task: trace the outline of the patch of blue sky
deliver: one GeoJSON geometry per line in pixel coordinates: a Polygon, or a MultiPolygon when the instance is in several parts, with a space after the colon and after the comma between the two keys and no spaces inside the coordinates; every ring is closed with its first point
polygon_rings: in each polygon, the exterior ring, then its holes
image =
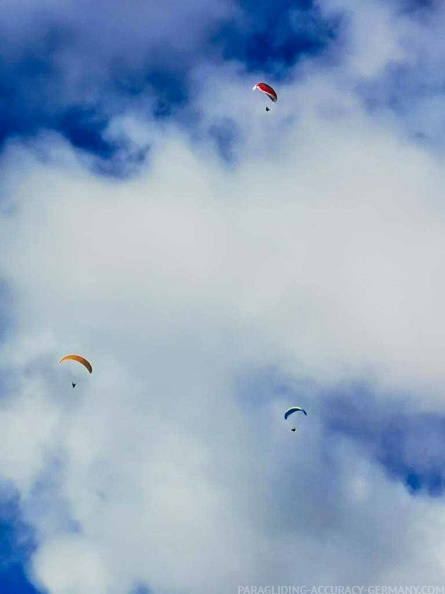
{"type": "Polygon", "coordinates": [[[73,146],[93,153],[100,158],[112,158],[118,150],[117,146],[105,140],[103,134],[107,126],[107,120],[103,115],[96,111],[89,108],[75,107],[66,109],[55,122],[55,126],[70,142],[73,146]]]}
{"type": "Polygon", "coordinates": [[[3,594],[43,594],[42,590],[37,590],[35,586],[29,581],[25,572],[24,566],[20,564],[13,564],[7,568],[0,570],[0,592],[3,594]]]}
{"type": "Polygon", "coordinates": [[[146,75],[145,81],[149,94],[153,95],[155,100],[153,113],[155,117],[164,118],[173,115],[176,109],[187,104],[190,97],[190,90],[186,80],[185,73],[177,70],[171,71],[153,70],[146,75]]]}
{"type": "Polygon", "coordinates": [[[74,147],[92,157],[90,164],[91,168],[98,173],[112,177],[122,178],[130,176],[145,162],[149,151],[149,147],[141,147],[133,143],[127,138],[114,139],[107,136],[108,118],[98,110],[84,109],[77,107],[68,110],[62,115],[55,127],[70,143],[74,147]]]}
{"type": "Polygon", "coordinates": [[[2,496],[0,500],[0,593],[5,594],[41,594],[27,578],[26,567],[32,553],[35,549],[35,541],[33,533],[23,521],[17,499],[9,494],[5,496],[2,488],[2,496]]]}
{"type": "Polygon", "coordinates": [[[0,146],[10,137],[29,137],[45,129],[52,129],[58,131],[76,147],[107,157],[111,157],[116,149],[104,140],[102,133],[107,124],[106,118],[88,105],[80,107],[63,101],[57,94],[58,75],[51,67],[51,57],[39,59],[23,59],[13,67],[0,64],[0,146]]]}
{"type": "Polygon", "coordinates": [[[148,64],[144,67],[136,69],[132,68],[125,64],[113,69],[110,75],[110,79],[106,82],[106,94],[111,98],[105,106],[110,115],[123,112],[137,102],[139,111],[160,119],[164,119],[175,115],[177,110],[189,103],[191,92],[188,79],[188,60],[182,62],[180,55],[175,62],[162,65],[156,64],[148,64]]]}
{"type": "MultiPolygon", "coordinates": [[[[128,171],[122,165],[128,158],[131,170],[141,162],[141,153],[121,146],[122,140],[116,141],[104,134],[110,119],[132,108],[136,97],[139,105],[146,95],[148,116],[162,119],[178,117],[181,124],[189,128],[199,124],[199,118],[181,118],[180,111],[192,102],[194,94],[189,76],[190,70],[204,56],[209,59],[221,50],[225,59],[235,58],[242,61],[247,69],[273,72],[275,78],[285,77],[288,69],[300,56],[319,52],[335,34],[335,24],[323,20],[313,2],[284,0],[256,2],[245,0],[241,4],[241,19],[225,20],[211,27],[212,35],[203,37],[196,47],[183,53],[161,40],[155,52],[150,52],[150,60],[138,62],[136,67],[127,57],[119,59],[119,46],[114,57],[110,57],[108,63],[98,64],[98,75],[94,76],[95,69],[76,70],[76,54],[83,55],[85,48],[77,47],[80,37],[62,23],[41,22],[42,31],[29,37],[28,46],[14,59],[7,50],[0,62],[0,148],[8,138],[20,136],[30,137],[46,129],[58,131],[75,147],[98,157],[94,165],[102,173],[119,175],[128,171]],[[74,86],[75,92],[66,89],[71,60],[75,74],[70,84],[74,86]]],[[[221,156],[228,161],[233,150],[234,133],[225,123],[211,130],[221,156]]]]}
{"type": "Polygon", "coordinates": [[[417,11],[425,9],[431,9],[435,7],[433,6],[438,4],[436,0],[404,0],[402,3],[402,8],[406,11],[410,12],[411,11],[417,11]]]}
{"type": "Polygon", "coordinates": [[[60,85],[60,76],[54,63],[54,54],[64,38],[62,32],[50,26],[42,35],[29,41],[29,47],[22,47],[19,56],[7,46],[4,39],[2,43],[0,61],[0,141],[1,145],[9,137],[24,134],[32,134],[41,127],[49,125],[52,117],[56,114],[59,94],[57,90],[60,85]]]}
{"type": "Polygon", "coordinates": [[[411,494],[422,494],[434,497],[442,495],[445,487],[445,453],[443,449],[443,437],[445,433],[445,416],[440,414],[419,412],[412,405],[408,405],[402,395],[389,399],[377,398],[369,387],[355,386],[326,398],[325,406],[319,409],[324,416],[324,422],[329,433],[344,435],[359,444],[364,454],[382,466],[392,479],[402,482],[411,494]]]}
{"type": "Polygon", "coordinates": [[[184,105],[188,99],[188,91],[184,74],[178,69],[170,71],[157,68],[137,71],[123,65],[96,79],[80,74],[77,86],[83,90],[71,97],[65,88],[65,73],[55,67],[52,48],[48,47],[46,53],[42,48],[37,56],[25,54],[15,63],[4,59],[0,61],[0,148],[12,137],[30,138],[43,130],[54,130],[68,140],[72,146],[97,157],[97,169],[105,173],[117,174],[141,163],[141,152],[134,147],[129,151],[128,140],[114,140],[105,133],[112,117],[123,113],[132,107],[136,96],[146,97],[147,116],[164,119],[173,115],[176,107],[184,105]],[[129,160],[128,167],[124,168],[123,162],[129,160]],[[111,163],[107,166],[103,165],[107,161],[111,163]]]}
{"type": "Polygon", "coordinates": [[[316,55],[323,51],[336,36],[340,20],[336,17],[329,20],[323,18],[315,2],[304,0],[297,2],[290,0],[263,0],[259,2],[244,0],[241,4],[241,17],[226,22],[214,36],[213,43],[220,48],[224,59],[235,59],[241,61],[247,70],[263,72],[273,76],[274,81],[287,78],[291,67],[303,56],[316,55]]]}
{"type": "Polygon", "coordinates": [[[153,594],[153,591],[146,586],[145,584],[139,583],[133,588],[135,589],[132,589],[130,594],[153,594]]]}

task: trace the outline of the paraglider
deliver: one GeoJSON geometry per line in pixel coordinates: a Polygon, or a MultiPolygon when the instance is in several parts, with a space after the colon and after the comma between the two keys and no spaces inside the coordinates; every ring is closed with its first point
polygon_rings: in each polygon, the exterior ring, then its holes
{"type": "MultiPolygon", "coordinates": [[[[89,361],[79,355],[72,354],[62,357],[59,361],[59,365],[68,360],[71,360],[81,364],[84,368],[85,367],[90,374],[92,373],[92,367],[89,361]]],[[[73,381],[71,381],[73,390],[76,387],[77,383],[73,381]]]]}
{"type": "MultiPolygon", "coordinates": [[[[305,410],[300,407],[296,406],[290,408],[285,412],[284,417],[284,419],[287,420],[289,416],[299,411],[303,412],[306,417],[307,415],[307,414],[305,410]]],[[[296,428],[291,428],[291,431],[295,432],[296,430],[296,428]]]]}
{"type": "Polygon", "coordinates": [[[84,358],[78,355],[72,354],[71,355],[67,355],[63,357],[59,360],[59,364],[63,363],[64,361],[71,360],[78,362],[84,366],[89,372],[91,375],[92,371],[92,367],[90,363],[84,358]]]}
{"type": "MultiPolygon", "coordinates": [[[[253,87],[253,91],[257,90],[257,89],[266,94],[271,100],[271,101],[276,102],[278,97],[276,91],[269,85],[265,83],[261,82],[259,82],[253,87]]],[[[270,111],[270,108],[266,106],[266,111],[270,111]]]]}

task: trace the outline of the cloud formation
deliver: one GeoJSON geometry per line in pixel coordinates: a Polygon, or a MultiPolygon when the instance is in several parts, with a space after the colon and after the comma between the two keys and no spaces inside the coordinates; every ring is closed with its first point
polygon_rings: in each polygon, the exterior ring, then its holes
{"type": "MultiPolygon", "coordinates": [[[[1,273],[12,300],[12,317],[3,335],[0,476],[19,496],[22,518],[34,531],[36,547],[30,554],[30,580],[48,594],[130,594],[140,585],[157,594],[187,592],[224,594],[242,584],[442,584],[444,577],[442,500],[412,482],[444,474],[439,442],[443,424],[443,307],[445,286],[441,274],[444,247],[443,172],[441,149],[413,138],[406,114],[392,109],[369,109],[369,88],[378,89],[393,63],[411,58],[417,47],[400,49],[400,22],[409,23],[415,32],[418,16],[400,12],[398,3],[366,3],[358,11],[351,2],[326,2],[320,4],[320,14],[342,14],[345,50],[296,62],[280,85],[278,103],[266,115],[263,97],[253,93],[248,66],[235,56],[223,63],[201,58],[189,66],[195,94],[187,113],[196,115],[184,126],[183,114],[170,118],[151,117],[136,103],[104,120],[103,136],[117,145],[151,150],[130,178],[112,179],[90,167],[95,157],[77,149],[60,133],[47,131],[26,139],[9,140],[2,154],[1,273]],[[95,367],[92,376],[56,362],[61,356],[74,350],[88,357],[95,367]],[[293,435],[282,419],[283,410],[295,403],[309,411],[293,435]],[[372,57],[375,37],[362,35],[369,22],[388,42],[372,57]],[[423,457],[413,455],[422,442],[423,457]]],[[[47,4],[53,19],[69,25],[79,7],[47,4]]],[[[136,37],[123,43],[130,56],[143,36],[130,10],[129,21],[136,37]]],[[[155,40],[161,21],[178,27],[181,21],[154,13],[151,40],[155,40]]],[[[219,4],[205,3],[209,22],[226,14],[219,4]]],[[[97,39],[99,58],[119,48],[120,37],[112,47],[97,39]]],[[[191,29],[176,43],[191,46],[198,33],[191,29]]],[[[133,157],[124,150],[120,157],[125,163],[133,157]]],[[[105,14],[113,23],[114,5],[105,14]]]]}

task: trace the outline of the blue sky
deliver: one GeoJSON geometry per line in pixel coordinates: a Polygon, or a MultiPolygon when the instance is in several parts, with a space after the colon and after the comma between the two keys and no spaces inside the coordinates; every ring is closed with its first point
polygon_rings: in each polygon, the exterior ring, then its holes
{"type": "Polygon", "coordinates": [[[197,0],[159,4],[103,2],[41,0],[33,4],[10,0],[0,6],[0,302],[2,306],[0,384],[0,594],[167,594],[235,591],[238,584],[440,584],[444,583],[443,494],[445,483],[443,386],[445,213],[443,205],[445,9],[436,2],[366,0],[273,1],[197,0]],[[69,364],[58,368],[57,359],[74,350],[93,361],[91,377],[69,364]],[[292,434],[282,416],[287,407],[297,404],[309,411],[292,434]],[[275,105],[251,88],[261,79],[276,87],[279,99],[275,105]]]}
{"type": "Polygon", "coordinates": [[[9,497],[4,497],[4,489],[2,489],[3,493],[1,510],[2,514],[1,531],[1,549],[2,553],[1,574],[1,584],[2,592],[9,593],[17,592],[27,594],[34,594],[38,591],[30,583],[27,578],[24,565],[28,562],[30,555],[34,548],[33,534],[27,525],[20,520],[20,508],[17,501],[9,493],[9,497]]]}
{"type": "MultiPolygon", "coordinates": [[[[61,133],[73,146],[87,151],[104,160],[112,160],[120,150],[119,144],[103,137],[110,118],[132,107],[135,101],[150,97],[146,109],[158,118],[175,117],[178,109],[193,108],[194,89],[190,78],[191,70],[206,56],[216,65],[222,61],[240,61],[247,72],[267,74],[277,80],[285,80],[291,67],[305,56],[319,54],[335,37],[337,19],[324,18],[311,2],[283,2],[279,5],[267,2],[244,2],[237,6],[229,7],[228,14],[218,19],[193,39],[189,48],[178,50],[168,37],[170,31],[154,43],[154,56],[141,57],[133,63],[134,56],[127,37],[132,35],[131,26],[122,23],[122,40],[118,37],[108,44],[103,55],[93,55],[92,62],[97,61],[96,68],[79,69],[76,88],[67,93],[69,63],[60,59],[76,61],[76,51],[81,55],[94,40],[83,22],[83,15],[68,12],[65,19],[62,12],[34,8],[37,21],[33,35],[11,39],[11,52],[5,51],[0,66],[2,90],[0,141],[4,144],[10,137],[31,137],[43,129],[51,129],[61,133]]],[[[91,20],[101,26],[105,39],[110,35],[107,20],[115,18],[117,9],[113,5],[110,10],[91,15],[91,20]]],[[[151,44],[149,36],[139,40],[138,50],[145,55],[151,44]]],[[[181,38],[176,23],[171,23],[171,35],[181,38]]],[[[28,8],[18,6],[16,18],[28,8]]],[[[137,19],[138,2],[131,3],[137,19]]],[[[188,118],[182,123],[193,126],[193,118],[188,118]]],[[[8,27],[8,17],[13,20],[10,13],[5,20],[4,27],[8,27]]]]}

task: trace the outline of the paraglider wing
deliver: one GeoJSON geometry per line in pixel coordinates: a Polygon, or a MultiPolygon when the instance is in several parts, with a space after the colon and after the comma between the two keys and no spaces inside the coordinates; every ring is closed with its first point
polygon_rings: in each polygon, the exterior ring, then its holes
{"type": "Polygon", "coordinates": [[[258,82],[253,88],[253,92],[257,89],[268,95],[268,97],[274,102],[278,101],[277,100],[277,94],[273,88],[269,85],[265,83],[261,82],[258,82]]]}
{"type": "Polygon", "coordinates": [[[72,354],[71,355],[67,355],[63,357],[59,360],[59,364],[60,364],[67,360],[71,360],[76,361],[83,365],[89,372],[91,375],[92,371],[92,367],[90,363],[84,358],[78,355],[72,354]]]}
{"type": "Polygon", "coordinates": [[[298,411],[299,411],[303,412],[307,417],[307,414],[305,410],[300,407],[291,407],[285,412],[284,417],[285,420],[292,414],[298,411]]]}

